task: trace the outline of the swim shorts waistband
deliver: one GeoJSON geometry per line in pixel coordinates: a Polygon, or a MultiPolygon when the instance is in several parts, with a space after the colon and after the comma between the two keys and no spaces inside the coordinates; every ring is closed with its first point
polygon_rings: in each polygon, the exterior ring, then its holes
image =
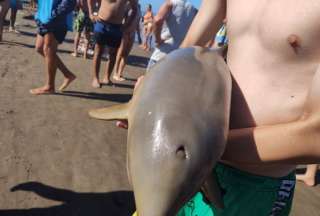
{"type": "Polygon", "coordinates": [[[97,22],[103,24],[103,25],[107,25],[117,28],[121,28],[122,26],[122,24],[117,24],[102,20],[100,17],[97,22]]]}
{"type": "Polygon", "coordinates": [[[280,185],[281,187],[282,180],[295,182],[295,172],[292,172],[286,176],[277,178],[275,177],[262,176],[253,174],[237,169],[225,164],[219,163],[216,164],[215,171],[218,176],[219,176],[220,180],[221,181],[227,184],[231,185],[233,184],[237,185],[239,184],[249,186],[259,185],[266,189],[268,188],[270,189],[274,189],[279,188],[280,185]]]}

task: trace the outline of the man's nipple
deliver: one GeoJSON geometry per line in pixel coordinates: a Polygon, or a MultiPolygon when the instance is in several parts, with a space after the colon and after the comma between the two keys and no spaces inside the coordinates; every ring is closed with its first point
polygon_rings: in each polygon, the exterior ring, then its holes
{"type": "Polygon", "coordinates": [[[287,40],[290,45],[294,50],[296,52],[298,51],[298,47],[299,49],[301,45],[301,39],[299,38],[300,37],[294,34],[292,34],[288,36],[287,40]]]}

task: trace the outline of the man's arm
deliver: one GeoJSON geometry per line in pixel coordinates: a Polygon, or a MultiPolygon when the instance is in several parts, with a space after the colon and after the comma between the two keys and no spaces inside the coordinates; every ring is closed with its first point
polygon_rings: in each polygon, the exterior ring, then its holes
{"type": "Polygon", "coordinates": [[[270,126],[252,128],[231,130],[229,134],[229,139],[223,158],[225,160],[242,163],[252,163],[256,164],[263,163],[303,164],[307,164],[320,163],[320,65],[313,80],[305,106],[305,112],[301,119],[297,121],[289,123],[270,126]]]}
{"type": "Polygon", "coordinates": [[[205,46],[209,40],[211,40],[218,31],[222,25],[224,19],[226,15],[226,0],[203,0],[200,9],[192,23],[186,36],[180,47],[187,47],[196,45],[201,46],[205,46]]]}
{"type": "Polygon", "coordinates": [[[123,24],[123,28],[124,30],[128,29],[132,25],[135,19],[138,14],[138,5],[137,0],[129,0],[130,5],[132,10],[132,13],[125,19],[125,23],[123,24]]]}
{"type": "Polygon", "coordinates": [[[154,30],[155,40],[156,44],[159,45],[163,42],[161,37],[161,33],[164,22],[165,21],[167,16],[171,10],[172,8],[172,4],[170,0],[166,0],[165,2],[160,8],[157,14],[154,19],[154,30]]]}
{"type": "Polygon", "coordinates": [[[87,0],[88,8],[89,16],[92,21],[95,22],[96,20],[95,16],[93,15],[94,11],[93,9],[95,4],[97,3],[97,0],[87,0]]]}

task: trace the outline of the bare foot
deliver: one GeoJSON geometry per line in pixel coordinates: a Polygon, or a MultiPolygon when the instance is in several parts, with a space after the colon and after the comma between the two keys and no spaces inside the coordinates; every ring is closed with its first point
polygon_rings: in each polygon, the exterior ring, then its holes
{"type": "Polygon", "coordinates": [[[64,79],[64,80],[63,84],[59,87],[59,91],[62,91],[67,88],[70,84],[70,83],[76,79],[76,76],[72,74],[70,77],[64,79]]]}
{"type": "Polygon", "coordinates": [[[125,81],[125,79],[124,78],[117,75],[115,75],[114,74],[113,79],[120,82],[125,81]]]}
{"type": "Polygon", "coordinates": [[[315,177],[313,176],[308,176],[304,174],[299,174],[297,175],[296,176],[296,180],[302,181],[303,182],[308,186],[313,187],[311,186],[315,186],[315,177]]]}
{"type": "Polygon", "coordinates": [[[113,84],[110,79],[104,78],[102,82],[102,84],[107,85],[112,85],[113,84]]]}
{"type": "Polygon", "coordinates": [[[142,44],[139,46],[139,47],[144,50],[145,50],[146,46],[142,44]]]}
{"type": "Polygon", "coordinates": [[[31,94],[36,95],[51,94],[55,93],[55,90],[51,88],[47,87],[49,86],[45,86],[43,87],[32,89],[30,91],[31,94]]]}
{"type": "Polygon", "coordinates": [[[101,88],[101,86],[100,82],[96,79],[95,78],[92,82],[92,87],[95,88],[101,88]]]}
{"type": "Polygon", "coordinates": [[[76,57],[78,57],[78,53],[73,52],[72,54],[71,52],[71,56],[76,57]]]}
{"type": "Polygon", "coordinates": [[[19,34],[22,33],[14,28],[10,27],[9,27],[9,28],[8,32],[13,33],[19,34]]]}

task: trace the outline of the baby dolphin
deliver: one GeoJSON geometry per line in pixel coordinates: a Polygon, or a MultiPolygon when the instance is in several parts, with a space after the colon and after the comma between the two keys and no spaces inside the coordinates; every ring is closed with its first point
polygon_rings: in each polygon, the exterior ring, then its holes
{"type": "Polygon", "coordinates": [[[146,75],[142,82],[134,92],[132,100],[126,104],[113,106],[107,108],[89,111],[91,117],[108,120],[127,119],[129,123],[127,149],[128,176],[133,188],[138,216],[174,216],[183,205],[199,190],[203,190],[207,199],[217,207],[223,207],[220,191],[212,172],[216,162],[220,159],[225,147],[229,125],[229,117],[231,94],[231,78],[228,68],[223,59],[217,52],[206,48],[192,47],[174,51],[152,67],[146,75]]]}

